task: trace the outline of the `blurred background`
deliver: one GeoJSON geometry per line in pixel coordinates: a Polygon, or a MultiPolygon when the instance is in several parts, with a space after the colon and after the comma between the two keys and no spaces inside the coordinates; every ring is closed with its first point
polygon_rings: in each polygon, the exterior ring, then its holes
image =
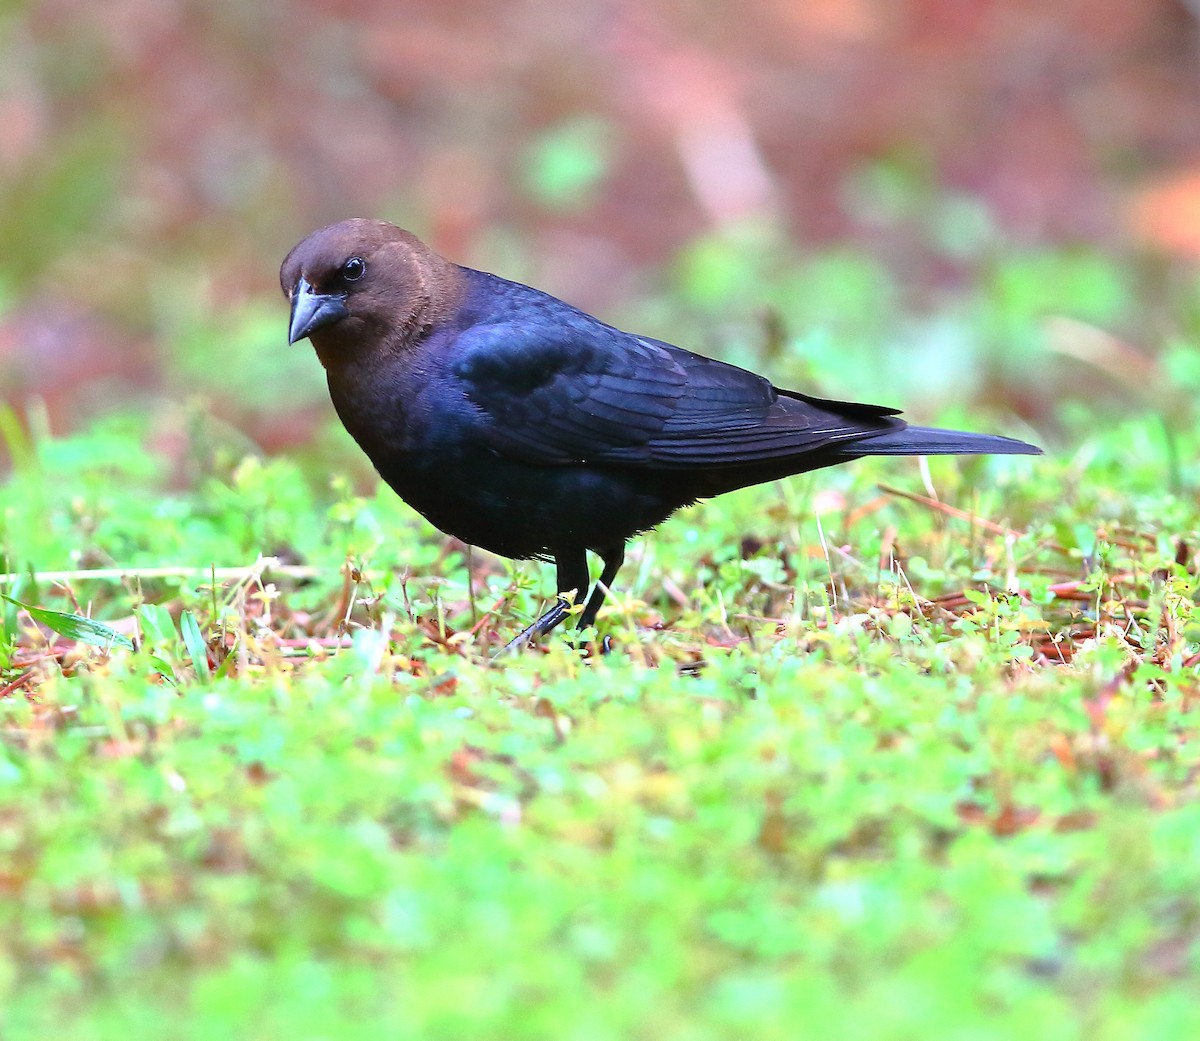
{"type": "Polygon", "coordinates": [[[0,465],[7,467],[22,428],[62,434],[119,414],[141,424],[147,445],[186,479],[190,456],[216,439],[239,450],[308,451],[369,473],[336,432],[318,366],[306,344],[288,348],[276,272],[286,250],[316,226],[350,215],[382,216],[411,228],[452,259],[537,285],[618,324],[759,369],[781,384],[903,406],[910,414],[1069,445],[1095,425],[1154,410],[1169,427],[1192,423],[1199,380],[1200,284],[1200,4],[1183,0],[914,0],[355,0],[38,0],[9,2],[0,14],[0,465]]]}

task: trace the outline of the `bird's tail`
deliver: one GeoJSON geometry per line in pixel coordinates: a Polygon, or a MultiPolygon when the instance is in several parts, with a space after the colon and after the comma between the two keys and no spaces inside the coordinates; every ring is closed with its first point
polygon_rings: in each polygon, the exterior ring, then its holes
{"type": "Polygon", "coordinates": [[[907,426],[854,442],[850,449],[856,455],[956,455],[979,454],[1020,454],[1041,455],[1042,449],[1022,441],[1002,436],[911,426],[907,426]]]}

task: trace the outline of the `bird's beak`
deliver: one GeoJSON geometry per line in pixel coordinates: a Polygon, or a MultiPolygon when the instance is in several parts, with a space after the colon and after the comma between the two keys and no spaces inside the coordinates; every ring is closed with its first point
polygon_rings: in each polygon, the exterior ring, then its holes
{"type": "Polygon", "coordinates": [[[289,343],[293,344],[298,341],[309,336],[314,331],[348,316],[344,294],[324,294],[316,292],[305,278],[301,277],[291,297],[291,311],[289,331],[289,343]]]}

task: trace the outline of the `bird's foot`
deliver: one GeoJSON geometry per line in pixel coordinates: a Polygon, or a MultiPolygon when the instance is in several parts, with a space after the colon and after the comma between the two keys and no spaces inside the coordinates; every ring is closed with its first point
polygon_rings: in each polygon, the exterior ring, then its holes
{"type": "Polygon", "coordinates": [[[540,634],[537,630],[536,622],[529,626],[506,644],[500,651],[496,653],[495,657],[499,657],[506,654],[520,650],[531,643],[540,634]]]}
{"type": "Polygon", "coordinates": [[[615,645],[611,636],[606,635],[597,639],[566,639],[565,642],[568,647],[580,653],[585,659],[600,656],[606,656],[615,650],[615,645]]]}
{"type": "MultiPolygon", "coordinates": [[[[529,645],[539,637],[549,632],[570,615],[575,606],[571,597],[560,595],[553,606],[506,644],[494,657],[499,657],[506,654],[517,651],[529,645]]],[[[596,652],[601,656],[607,655],[613,651],[614,645],[611,637],[606,635],[600,639],[596,645],[596,652]]],[[[566,644],[573,649],[588,654],[590,645],[588,641],[568,639],[566,644]]],[[[586,625],[592,625],[589,618],[586,625]]],[[[580,628],[584,627],[581,620],[580,628]]]]}
{"type": "Polygon", "coordinates": [[[574,606],[571,600],[560,595],[553,606],[509,642],[498,652],[497,657],[523,648],[558,625],[570,612],[574,606]]]}

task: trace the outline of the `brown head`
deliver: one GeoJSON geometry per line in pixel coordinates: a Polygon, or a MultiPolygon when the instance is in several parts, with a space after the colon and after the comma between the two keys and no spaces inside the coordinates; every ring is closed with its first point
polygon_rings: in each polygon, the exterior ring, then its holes
{"type": "Polygon", "coordinates": [[[281,287],[291,303],[289,343],[308,337],[325,365],[352,358],[364,349],[400,350],[418,339],[435,324],[453,313],[463,291],[461,269],[436,254],[412,234],[387,222],[356,218],[333,224],[312,233],[291,250],[280,269],[281,287]]]}

